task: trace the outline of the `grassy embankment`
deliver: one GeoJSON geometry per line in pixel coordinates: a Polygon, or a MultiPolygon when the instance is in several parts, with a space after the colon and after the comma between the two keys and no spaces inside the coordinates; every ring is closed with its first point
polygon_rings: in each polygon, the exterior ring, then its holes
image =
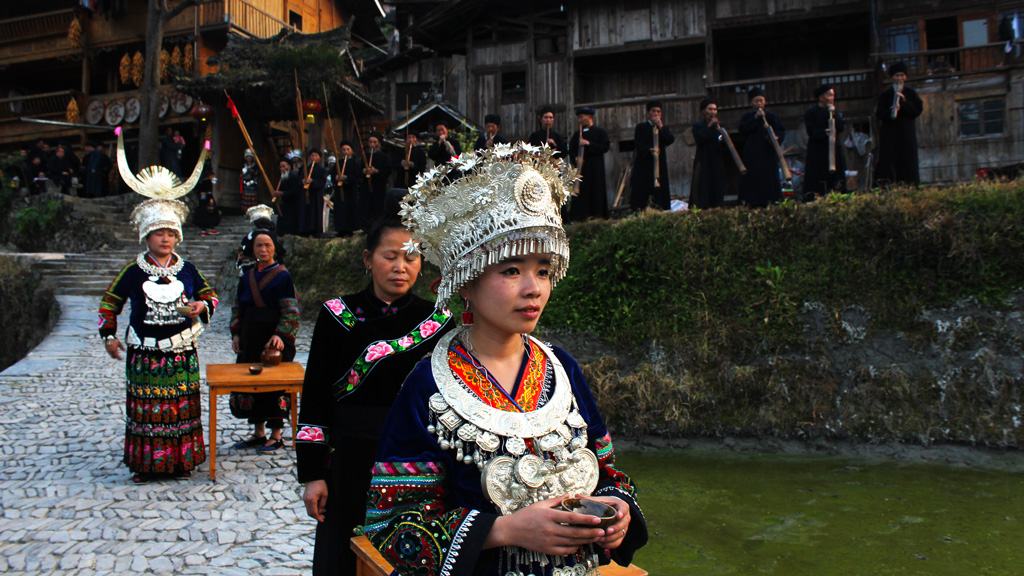
{"type": "MultiPolygon", "coordinates": [[[[620,221],[570,225],[573,253],[568,277],[558,285],[540,328],[563,342],[567,333],[602,342],[603,358],[569,350],[590,360],[584,367],[607,420],[619,434],[679,436],[753,435],[786,438],[838,438],[929,443],[944,441],[1020,447],[1024,442],[1024,382],[1020,370],[1024,338],[1022,322],[1024,275],[1024,183],[976,183],[952,188],[834,197],[807,206],[787,203],[764,210],[735,209],[673,214],[653,213],[620,221]],[[949,322],[935,321],[935,311],[954,316],[949,322]]],[[[300,241],[293,242],[289,266],[301,291],[300,303],[312,315],[321,301],[365,286],[357,241],[300,241]]],[[[416,291],[426,296],[429,281],[422,281],[416,291]]],[[[423,279],[436,278],[436,270],[427,270],[423,279]]]]}

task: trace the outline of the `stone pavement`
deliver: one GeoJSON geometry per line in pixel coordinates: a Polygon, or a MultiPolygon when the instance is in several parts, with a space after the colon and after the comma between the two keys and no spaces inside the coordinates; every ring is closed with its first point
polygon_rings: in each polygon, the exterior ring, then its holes
{"type": "MultiPolygon", "coordinates": [[[[145,486],[132,486],[127,468],[121,462],[125,413],[123,376],[124,362],[109,359],[96,335],[97,297],[58,296],[62,316],[52,333],[24,359],[0,374],[0,505],[0,573],[12,575],[33,574],[91,575],[110,574],[257,575],[298,575],[310,573],[315,523],[305,515],[295,474],[292,445],[268,455],[230,449],[230,445],[248,432],[244,421],[231,418],[226,395],[219,398],[218,482],[208,480],[208,462],[201,465],[190,480],[159,480],[145,486]]],[[[201,365],[233,362],[228,331],[229,309],[221,308],[200,340],[201,365]]],[[[298,361],[305,363],[312,326],[300,327],[298,361]]],[[[208,399],[204,393],[204,417],[208,399]]],[[[127,323],[127,312],[119,320],[127,323]]]]}

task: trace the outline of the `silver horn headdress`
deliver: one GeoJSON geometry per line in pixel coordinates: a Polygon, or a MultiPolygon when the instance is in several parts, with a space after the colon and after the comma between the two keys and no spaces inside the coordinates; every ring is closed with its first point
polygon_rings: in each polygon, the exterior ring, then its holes
{"type": "Polygon", "coordinates": [[[164,228],[174,229],[182,239],[182,224],[188,213],[188,207],[178,199],[191,191],[199,181],[207,154],[211,146],[207,140],[192,174],[184,183],[172,172],[163,166],[151,166],[144,169],[137,175],[132,174],[128,164],[124,146],[123,132],[120,126],[114,130],[118,137],[117,158],[118,170],[123,180],[132,190],[150,199],[139,204],[133,211],[131,217],[131,224],[138,230],[140,243],[144,242],[146,237],[151,231],[164,228]]]}
{"type": "Polygon", "coordinates": [[[534,253],[552,253],[550,276],[553,285],[565,275],[569,261],[569,246],[562,224],[560,209],[570,198],[575,171],[553,156],[554,150],[520,142],[514,145],[502,144],[478,153],[467,152],[451,162],[420,175],[417,182],[403,200],[401,214],[415,241],[420,243],[426,258],[441,269],[442,279],[438,288],[437,308],[443,308],[459,287],[480,275],[485,267],[511,257],[534,253]]]}

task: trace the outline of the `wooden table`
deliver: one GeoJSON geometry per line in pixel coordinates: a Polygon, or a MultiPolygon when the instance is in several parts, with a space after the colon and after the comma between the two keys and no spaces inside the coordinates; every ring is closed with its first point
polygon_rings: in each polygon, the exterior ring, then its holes
{"type": "MultiPolygon", "coordinates": [[[[394,569],[365,536],[357,536],[350,539],[350,546],[357,556],[357,565],[356,576],[390,576],[394,569]]],[[[647,572],[636,565],[630,564],[627,568],[613,563],[600,568],[601,576],[648,576],[647,572]]]]}
{"type": "Polygon", "coordinates": [[[217,419],[217,396],[232,392],[255,393],[283,390],[291,395],[291,416],[292,438],[294,446],[297,425],[298,395],[301,390],[304,377],[304,370],[301,364],[294,362],[284,362],[277,366],[265,367],[261,373],[254,375],[249,373],[249,366],[259,364],[210,364],[206,366],[206,378],[209,389],[209,430],[210,480],[216,481],[217,419]]]}

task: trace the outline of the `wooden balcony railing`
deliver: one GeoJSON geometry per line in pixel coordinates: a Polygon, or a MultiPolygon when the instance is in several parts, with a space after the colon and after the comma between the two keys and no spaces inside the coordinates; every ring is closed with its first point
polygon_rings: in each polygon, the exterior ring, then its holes
{"type": "Polygon", "coordinates": [[[227,25],[240,32],[256,38],[264,38],[276,35],[283,29],[295,30],[292,26],[271,14],[244,0],[223,0],[201,5],[200,25],[204,27],[227,25]]]}
{"type": "Polygon", "coordinates": [[[63,118],[70,99],[77,99],[81,111],[82,101],[81,94],[76,91],[60,91],[48,93],[0,99],[0,122],[15,120],[21,117],[42,118],[63,118]]]}
{"type": "Polygon", "coordinates": [[[874,97],[876,91],[875,72],[870,69],[835,72],[762,78],[708,85],[710,96],[717,101],[719,109],[743,108],[749,105],[747,95],[749,89],[759,85],[766,93],[772,105],[810,103],[815,101],[814,90],[823,83],[833,85],[838,97],[844,100],[874,97]]]}
{"type": "Polygon", "coordinates": [[[915,77],[968,75],[993,72],[1010,66],[1024,64],[1024,57],[1016,55],[1023,52],[1019,44],[1009,53],[1005,52],[1005,43],[1001,42],[976,46],[902,53],[878,54],[879,58],[888,63],[903,61],[908,66],[908,76],[915,77]]]}
{"type": "Polygon", "coordinates": [[[75,8],[35,14],[22,17],[0,20],[0,45],[15,43],[22,43],[41,38],[67,35],[69,25],[75,16],[75,8]]]}

